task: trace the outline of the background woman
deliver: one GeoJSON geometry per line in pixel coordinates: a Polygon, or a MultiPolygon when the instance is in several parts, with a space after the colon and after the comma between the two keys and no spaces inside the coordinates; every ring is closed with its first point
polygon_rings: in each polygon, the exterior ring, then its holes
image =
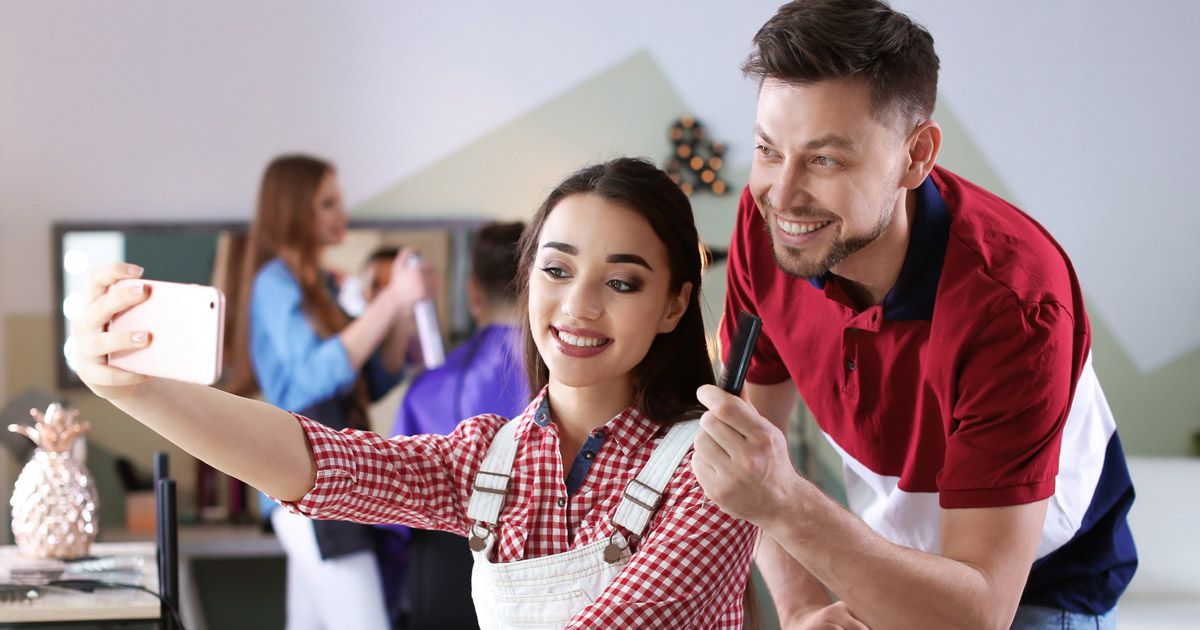
{"type": "MultiPolygon", "coordinates": [[[[297,412],[334,429],[368,429],[367,407],[398,382],[410,343],[412,306],[425,292],[421,270],[405,267],[402,253],[393,263],[395,279],[357,319],[352,320],[337,306],[335,277],[320,266],[322,250],[343,240],[348,220],[334,166],[320,159],[302,155],[286,155],[271,161],[263,176],[243,273],[240,321],[236,327],[239,354],[229,389],[244,396],[260,390],[267,401],[282,409],[297,412]]],[[[261,504],[287,554],[287,628],[390,628],[376,552],[377,538],[386,534],[364,525],[341,521],[313,520],[273,508],[275,504],[265,497],[261,504]]]]}

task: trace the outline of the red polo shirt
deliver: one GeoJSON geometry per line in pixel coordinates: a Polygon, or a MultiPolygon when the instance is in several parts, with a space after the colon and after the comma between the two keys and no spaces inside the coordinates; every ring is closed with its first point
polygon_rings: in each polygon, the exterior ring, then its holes
{"type": "MultiPolygon", "coordinates": [[[[747,379],[764,385],[793,380],[822,431],[843,458],[848,505],[881,534],[898,544],[938,552],[940,509],[1017,505],[1061,495],[1052,505],[1038,556],[1044,558],[1092,530],[1095,520],[1117,513],[1093,543],[1108,550],[1124,548],[1104,570],[1131,561],[1133,551],[1123,517],[1133,496],[1112,417],[1090,364],[1089,328],[1077,279],[1064,251],[1038,223],[1005,201],[940,167],[919,188],[908,249],[898,281],[881,304],[858,311],[849,299],[841,279],[831,274],[807,281],[788,276],[777,267],[764,221],[747,189],[743,193],[729,255],[725,322],[733,322],[740,309],[760,315],[764,323],[747,379]]],[[[1040,600],[1070,609],[1103,609],[1128,582],[1086,605],[1067,605],[1054,598],[1040,600]]],[[[732,331],[722,325],[722,347],[729,347],[732,331]]]]}

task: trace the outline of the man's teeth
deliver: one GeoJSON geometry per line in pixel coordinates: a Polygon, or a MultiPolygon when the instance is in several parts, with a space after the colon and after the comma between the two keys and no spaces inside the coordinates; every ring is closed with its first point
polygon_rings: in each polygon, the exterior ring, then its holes
{"type": "Polygon", "coordinates": [[[804,223],[794,222],[790,222],[779,220],[778,224],[783,231],[791,235],[799,235],[808,233],[819,229],[829,224],[832,221],[828,220],[819,222],[810,222],[804,223]]]}
{"type": "Polygon", "coordinates": [[[559,338],[566,344],[577,347],[596,347],[607,343],[607,339],[595,337],[585,337],[573,335],[560,330],[558,333],[559,338]]]}

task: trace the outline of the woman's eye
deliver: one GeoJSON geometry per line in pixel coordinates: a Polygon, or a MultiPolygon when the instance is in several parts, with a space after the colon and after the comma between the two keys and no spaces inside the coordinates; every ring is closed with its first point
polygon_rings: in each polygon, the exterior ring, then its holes
{"type": "Polygon", "coordinates": [[[608,286],[619,293],[631,293],[640,290],[640,285],[635,283],[618,279],[612,279],[607,282],[608,286]]]}
{"type": "Polygon", "coordinates": [[[539,269],[543,272],[544,274],[553,279],[562,279],[568,277],[567,272],[561,268],[548,265],[539,269]]]}

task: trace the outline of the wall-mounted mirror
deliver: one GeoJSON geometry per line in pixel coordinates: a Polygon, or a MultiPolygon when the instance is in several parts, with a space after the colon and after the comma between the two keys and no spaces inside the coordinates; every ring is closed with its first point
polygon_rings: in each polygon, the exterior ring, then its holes
{"type": "MultiPolygon", "coordinates": [[[[82,385],[68,361],[70,321],[83,307],[87,280],[91,269],[106,262],[124,260],[146,268],[146,278],[217,286],[225,292],[227,301],[227,331],[242,306],[236,302],[240,284],[241,257],[245,247],[248,225],[242,222],[144,223],[91,222],[87,223],[56,223],[53,227],[53,265],[56,288],[54,298],[58,382],[61,388],[82,385]]],[[[438,292],[438,309],[444,336],[452,343],[469,335],[472,324],[465,298],[465,283],[469,268],[470,242],[474,231],[487,222],[482,219],[457,219],[449,220],[398,220],[352,221],[343,243],[325,250],[324,266],[346,280],[339,300],[351,315],[362,300],[361,291],[370,281],[363,278],[365,262],[379,248],[413,246],[441,273],[442,284],[438,292]]],[[[227,335],[226,346],[232,341],[227,335]]]]}

